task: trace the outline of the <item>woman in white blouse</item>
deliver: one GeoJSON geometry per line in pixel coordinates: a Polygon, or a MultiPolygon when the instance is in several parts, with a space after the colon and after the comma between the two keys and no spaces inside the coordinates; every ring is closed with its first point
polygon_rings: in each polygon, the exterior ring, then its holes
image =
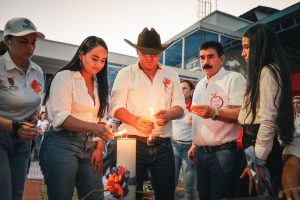
{"type": "Polygon", "coordinates": [[[106,44],[102,39],[95,36],[90,36],[83,41],[72,60],[55,75],[48,88],[45,95],[46,111],[48,120],[52,125],[52,129],[46,133],[41,149],[40,156],[40,164],[45,177],[47,188],[48,196],[50,200],[71,200],[73,195],[75,185],[80,200],[88,194],[90,199],[103,199],[103,192],[92,192],[96,190],[103,190],[102,177],[102,162],[103,140],[111,139],[113,136],[105,124],[98,122],[106,115],[108,108],[107,58],[108,50],[106,44]],[[96,142],[96,137],[102,138],[96,142]]]}
{"type": "MultiPolygon", "coordinates": [[[[246,153],[252,152],[252,166],[249,164],[251,159],[247,158],[248,165],[241,176],[242,178],[248,174],[250,182],[245,184],[239,184],[240,188],[239,190],[240,196],[247,196],[249,192],[255,186],[256,192],[261,195],[276,195],[280,187],[282,166],[281,161],[281,155],[282,151],[277,138],[279,138],[282,142],[287,144],[292,140],[292,136],[294,129],[294,123],[293,108],[291,100],[292,96],[288,66],[283,53],[279,40],[271,27],[265,24],[258,24],[247,30],[242,39],[242,46],[243,50],[241,55],[245,60],[248,65],[248,74],[247,86],[243,105],[238,118],[239,122],[243,125],[244,134],[243,135],[243,146],[246,153]],[[250,168],[256,172],[253,178],[250,168]],[[273,190],[267,186],[272,184],[273,190]],[[271,176],[268,175],[267,168],[271,176]]],[[[246,161],[243,166],[246,166],[246,161]]]]}

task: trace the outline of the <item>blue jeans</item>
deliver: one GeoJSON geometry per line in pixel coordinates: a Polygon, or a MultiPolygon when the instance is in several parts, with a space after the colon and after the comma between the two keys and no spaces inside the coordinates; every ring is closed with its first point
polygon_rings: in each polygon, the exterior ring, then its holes
{"type": "Polygon", "coordinates": [[[184,142],[178,142],[174,140],[172,140],[172,144],[174,153],[175,161],[175,185],[177,185],[179,177],[181,165],[183,169],[183,170],[184,192],[185,190],[185,200],[195,200],[196,198],[196,179],[197,181],[196,174],[196,169],[194,164],[189,160],[188,155],[188,151],[190,148],[192,143],[184,142]]]}
{"type": "MultiPolygon", "coordinates": [[[[137,185],[136,190],[139,191],[143,191],[143,184],[144,180],[147,180],[148,174],[148,169],[150,173],[152,185],[154,189],[155,200],[173,200],[175,191],[175,176],[174,169],[175,171],[174,157],[171,140],[168,141],[166,141],[159,145],[149,147],[146,143],[137,141],[136,158],[136,175],[137,185]]],[[[136,192],[136,199],[141,199],[142,197],[141,192],[136,192]]]]}
{"type": "Polygon", "coordinates": [[[111,168],[116,167],[116,157],[117,151],[116,153],[117,143],[115,138],[114,140],[108,141],[107,144],[107,151],[105,156],[103,160],[103,173],[106,173],[107,169],[110,169],[111,171],[111,168]]]}
{"type": "Polygon", "coordinates": [[[18,140],[11,137],[11,134],[6,132],[0,132],[0,200],[22,200],[24,185],[27,173],[27,167],[30,154],[31,141],[18,140]]]}
{"type": "Polygon", "coordinates": [[[37,160],[38,160],[39,156],[40,147],[43,137],[43,135],[40,135],[35,138],[34,153],[34,159],[37,160]]]}
{"type": "Polygon", "coordinates": [[[89,200],[104,199],[102,176],[99,174],[93,171],[93,166],[91,163],[91,155],[97,143],[92,141],[92,135],[62,131],[55,131],[51,130],[45,133],[40,152],[40,165],[45,178],[49,200],[71,200],[74,192],[74,186],[76,187],[79,199],[81,199],[90,193],[88,192],[92,192],[89,196],[89,200]],[[101,190],[101,192],[93,192],[95,190],[101,190]]]}
{"type": "Polygon", "coordinates": [[[238,173],[241,160],[242,152],[239,152],[235,149],[231,149],[223,150],[215,152],[205,152],[203,148],[199,147],[197,149],[197,162],[196,166],[197,172],[197,181],[198,185],[199,197],[202,200],[217,200],[223,198],[230,198],[234,196],[235,185],[238,179],[239,174],[238,173]]]}

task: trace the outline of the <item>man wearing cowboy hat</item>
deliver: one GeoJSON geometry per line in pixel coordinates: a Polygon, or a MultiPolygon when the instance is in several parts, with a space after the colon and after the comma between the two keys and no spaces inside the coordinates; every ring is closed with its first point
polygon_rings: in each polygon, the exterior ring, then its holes
{"type": "Polygon", "coordinates": [[[111,108],[113,117],[117,118],[123,122],[123,126],[127,131],[129,137],[136,138],[137,142],[136,151],[136,172],[137,188],[136,199],[141,199],[142,195],[139,191],[143,191],[143,182],[148,175],[149,170],[156,200],[170,200],[174,199],[175,185],[174,158],[171,141],[172,131],[172,125],[171,120],[181,118],[184,114],[183,108],[185,107],[184,98],[181,90],[179,76],[174,70],[163,66],[159,63],[159,59],[162,52],[170,46],[172,42],[162,46],[159,34],[152,28],[149,30],[146,27],[139,35],[137,45],[125,39],[127,43],[135,48],[139,57],[139,61],[135,64],[126,67],[119,71],[114,83],[112,90],[111,108]]]}

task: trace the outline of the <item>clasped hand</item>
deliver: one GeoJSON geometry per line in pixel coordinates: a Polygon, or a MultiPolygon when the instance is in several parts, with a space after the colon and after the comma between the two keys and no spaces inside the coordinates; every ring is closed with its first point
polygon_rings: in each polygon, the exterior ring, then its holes
{"type": "Polygon", "coordinates": [[[192,113],[193,113],[201,117],[206,119],[211,118],[215,115],[215,108],[211,107],[213,106],[205,105],[192,105],[191,108],[192,113]]]}
{"type": "Polygon", "coordinates": [[[97,123],[92,123],[93,125],[92,129],[92,133],[97,134],[95,135],[101,138],[106,141],[107,140],[112,140],[114,138],[114,134],[112,132],[111,128],[107,125],[106,124],[101,122],[102,123],[95,124],[97,123]]]}
{"type": "Polygon", "coordinates": [[[34,123],[25,122],[21,122],[21,127],[18,129],[17,134],[21,139],[28,141],[33,140],[38,136],[44,133],[42,132],[44,131],[36,129],[36,124],[34,123]]]}
{"type": "Polygon", "coordinates": [[[169,112],[166,110],[161,110],[155,114],[154,115],[154,122],[149,119],[149,117],[141,116],[136,118],[138,119],[135,120],[134,127],[137,129],[141,132],[147,135],[151,134],[156,125],[159,126],[163,126],[167,124],[170,120],[169,112]]]}

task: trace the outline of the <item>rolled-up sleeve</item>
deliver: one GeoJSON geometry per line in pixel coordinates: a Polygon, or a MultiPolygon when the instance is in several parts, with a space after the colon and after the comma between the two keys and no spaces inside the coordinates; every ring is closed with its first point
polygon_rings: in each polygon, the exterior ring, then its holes
{"type": "Polygon", "coordinates": [[[111,94],[111,100],[110,105],[112,117],[114,117],[115,111],[119,109],[120,108],[127,108],[126,104],[127,102],[129,87],[129,85],[128,80],[130,79],[129,69],[127,68],[121,69],[118,73],[114,82],[111,94]]]}
{"type": "Polygon", "coordinates": [[[228,97],[228,105],[235,106],[241,106],[243,102],[243,98],[245,93],[246,87],[246,81],[244,77],[240,74],[235,73],[236,76],[235,77],[231,79],[231,83],[229,89],[230,91],[228,97]]]}
{"type": "Polygon", "coordinates": [[[268,156],[272,149],[274,136],[275,136],[275,121],[277,117],[278,113],[276,108],[279,104],[279,96],[281,95],[281,91],[277,92],[278,84],[270,70],[271,69],[265,68],[262,71],[260,79],[260,92],[259,107],[258,118],[260,122],[260,127],[258,132],[256,141],[255,146],[256,157],[257,157],[263,160],[266,160],[268,156]]]}
{"type": "Polygon", "coordinates": [[[57,74],[54,78],[51,84],[49,99],[46,105],[47,109],[47,111],[52,121],[52,124],[54,128],[60,127],[68,116],[71,115],[72,97],[73,96],[72,91],[72,84],[73,86],[72,76],[71,72],[67,71],[62,71],[57,74]]]}

